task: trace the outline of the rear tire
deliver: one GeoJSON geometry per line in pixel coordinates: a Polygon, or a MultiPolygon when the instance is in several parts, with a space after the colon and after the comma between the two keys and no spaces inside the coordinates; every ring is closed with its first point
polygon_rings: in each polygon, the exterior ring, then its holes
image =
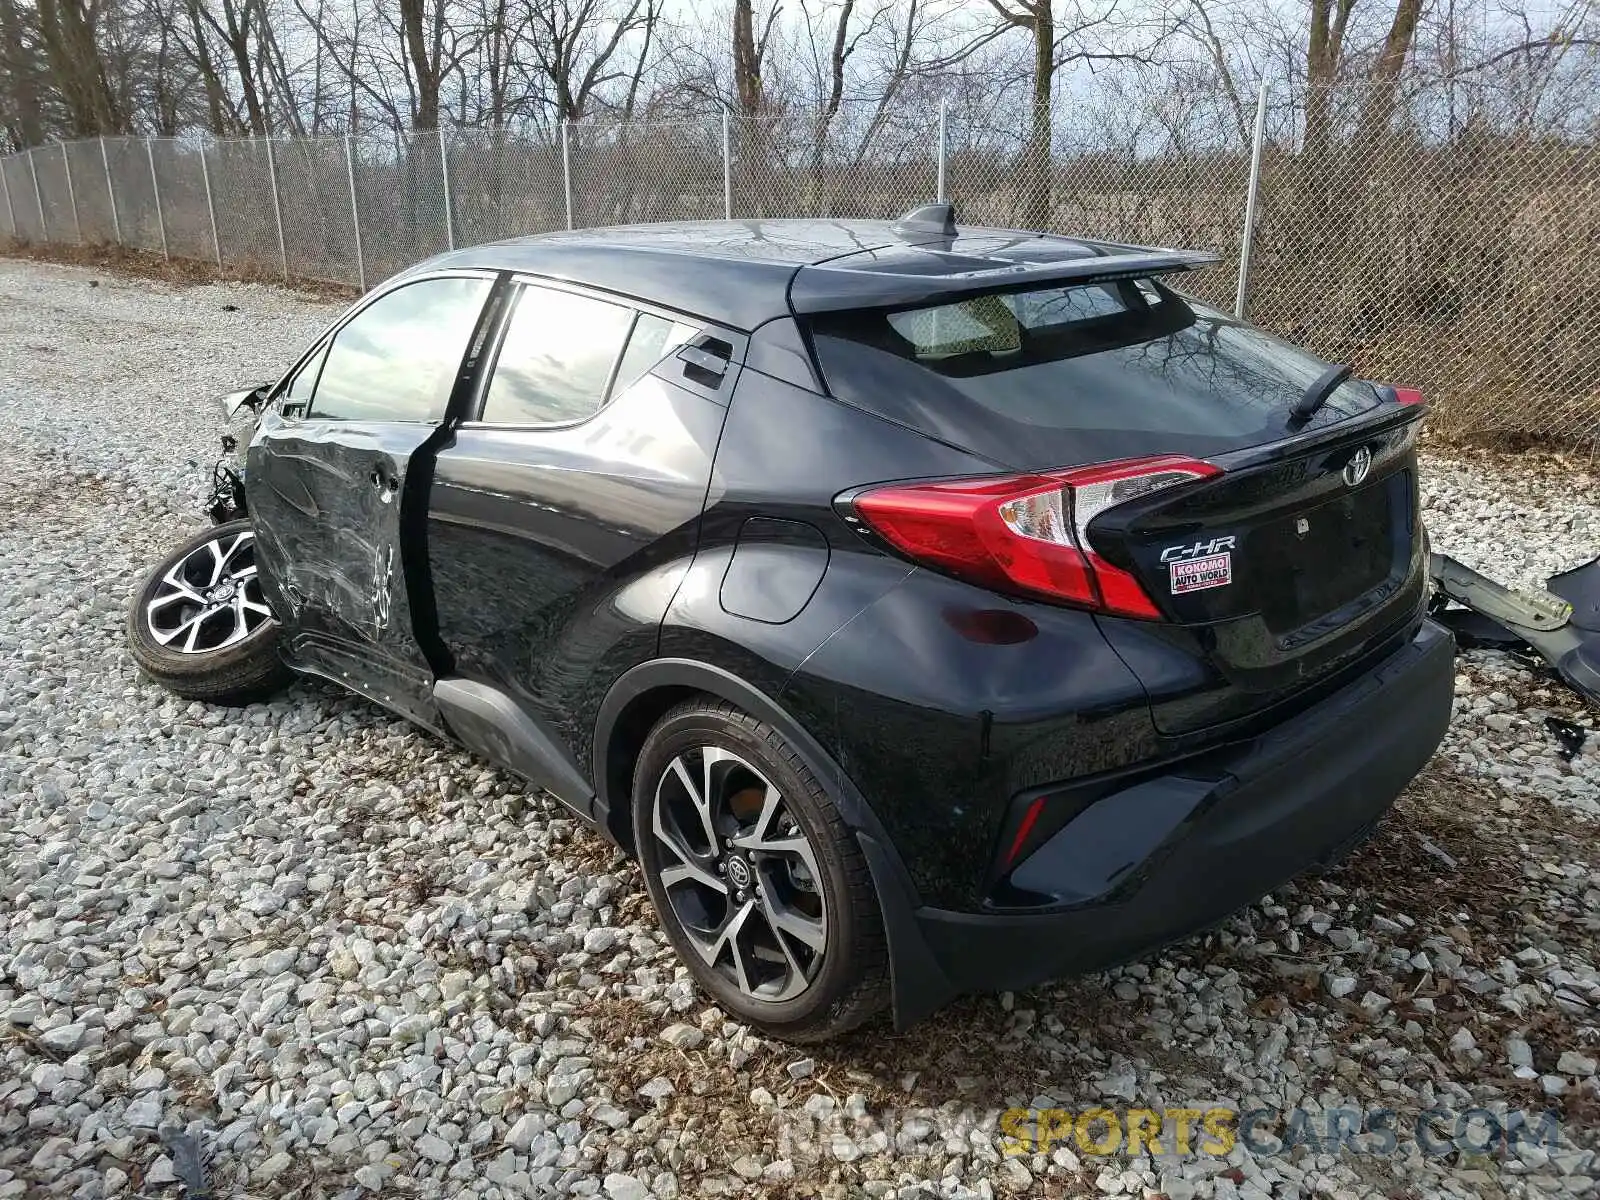
{"type": "Polygon", "coordinates": [[[888,1004],[890,987],[883,920],[870,872],[854,836],[822,785],[776,730],[728,703],[700,697],[673,708],[653,729],[639,754],[632,797],[634,836],[649,893],[669,939],[695,979],[725,1010],[778,1039],[807,1044],[830,1039],[866,1021],[888,1004]]]}
{"type": "Polygon", "coordinates": [[[247,518],[211,527],[184,541],[150,572],[135,593],[128,612],[127,633],[130,650],[143,675],[182,698],[240,706],[278,691],[292,676],[279,654],[280,627],[267,608],[256,574],[253,531],[247,518]]]}

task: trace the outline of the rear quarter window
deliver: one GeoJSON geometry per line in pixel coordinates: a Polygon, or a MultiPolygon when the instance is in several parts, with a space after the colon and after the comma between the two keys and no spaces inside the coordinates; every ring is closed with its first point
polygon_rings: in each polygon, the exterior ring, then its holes
{"type": "MultiPolygon", "coordinates": [[[[965,297],[953,303],[898,310],[859,310],[814,317],[809,328],[823,378],[835,397],[1006,463],[1035,467],[1156,453],[1214,454],[1286,435],[1289,410],[1327,365],[1304,350],[1196,302],[1149,278],[965,297]]],[[[1369,409],[1381,401],[1373,385],[1351,380],[1336,390],[1311,423],[1316,427],[1369,409]]]]}

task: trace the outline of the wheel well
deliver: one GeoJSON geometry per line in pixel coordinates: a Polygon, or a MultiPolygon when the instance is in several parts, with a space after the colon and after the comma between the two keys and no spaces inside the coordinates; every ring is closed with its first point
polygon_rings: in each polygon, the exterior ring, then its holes
{"type": "Polygon", "coordinates": [[[631,854],[635,852],[632,827],[631,796],[635,770],[642,747],[650,732],[666,713],[685,700],[704,693],[689,686],[667,685],[647,691],[632,699],[619,715],[611,731],[605,751],[605,794],[609,801],[606,818],[609,831],[618,844],[631,854]]]}

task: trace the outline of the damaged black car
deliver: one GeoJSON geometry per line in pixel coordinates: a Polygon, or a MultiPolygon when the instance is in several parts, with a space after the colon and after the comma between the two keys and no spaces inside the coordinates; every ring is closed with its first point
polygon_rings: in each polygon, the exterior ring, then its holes
{"type": "Polygon", "coordinates": [[[513,240],[431,258],[360,299],[278,381],[231,398],[257,415],[240,471],[219,471],[213,526],[175,550],[134,597],[128,633],[141,668],[181,696],[242,704],[301,672],[335,681],[541,786],[637,858],[666,933],[697,981],[724,1008],[778,1038],[827,1039],[888,1008],[903,1026],[966,991],[1010,989],[1117,963],[1207,926],[1363,838],[1441,741],[1453,704],[1452,637],[1429,617],[1429,556],[1419,514],[1415,443],[1425,406],[1416,392],[1364,380],[1184,295],[1175,284],[1212,256],[957,224],[946,205],[898,221],[758,221],[639,226],[513,240]]]}

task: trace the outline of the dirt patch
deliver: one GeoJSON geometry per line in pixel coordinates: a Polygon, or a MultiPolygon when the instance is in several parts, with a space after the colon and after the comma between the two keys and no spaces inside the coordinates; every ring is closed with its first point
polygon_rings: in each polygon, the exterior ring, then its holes
{"type": "Polygon", "coordinates": [[[280,270],[249,264],[232,264],[221,272],[214,262],[182,258],[169,259],[159,254],[121,246],[38,244],[0,237],[0,256],[114,272],[131,277],[155,280],[180,286],[198,286],[230,281],[270,284],[318,299],[336,300],[353,299],[361,293],[357,287],[331,281],[291,277],[286,283],[280,270]]]}

